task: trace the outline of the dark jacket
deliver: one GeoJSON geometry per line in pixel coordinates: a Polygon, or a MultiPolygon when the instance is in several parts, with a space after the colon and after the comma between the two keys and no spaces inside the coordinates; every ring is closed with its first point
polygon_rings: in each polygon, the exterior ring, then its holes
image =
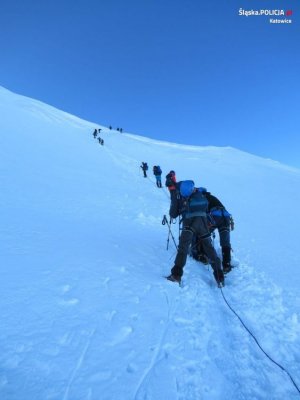
{"type": "Polygon", "coordinates": [[[221,208],[225,209],[224,205],[222,204],[218,198],[214,196],[209,192],[204,192],[204,194],[206,197],[208,201],[208,212],[209,212],[214,208],[221,208]]]}

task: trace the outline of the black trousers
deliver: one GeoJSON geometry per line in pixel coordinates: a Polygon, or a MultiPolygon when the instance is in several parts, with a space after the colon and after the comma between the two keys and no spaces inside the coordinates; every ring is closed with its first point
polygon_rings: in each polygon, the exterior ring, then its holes
{"type": "Polygon", "coordinates": [[[195,234],[200,237],[201,243],[205,252],[214,271],[221,270],[221,263],[219,258],[213,246],[207,222],[207,218],[204,216],[200,217],[187,218],[183,222],[183,228],[182,233],[179,240],[178,251],[174,262],[174,266],[171,271],[172,274],[181,277],[183,274],[183,269],[186,263],[189,248],[192,242],[193,235],[195,234]]]}

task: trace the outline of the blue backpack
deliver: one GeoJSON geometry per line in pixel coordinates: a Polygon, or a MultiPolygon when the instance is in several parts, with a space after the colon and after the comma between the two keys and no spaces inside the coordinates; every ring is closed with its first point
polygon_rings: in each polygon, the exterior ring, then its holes
{"type": "Polygon", "coordinates": [[[183,213],[185,218],[190,218],[198,216],[206,216],[207,211],[208,207],[208,201],[205,195],[201,189],[194,190],[195,188],[194,182],[190,180],[186,180],[188,181],[183,181],[179,183],[179,190],[180,194],[183,199],[182,208],[183,213]]]}
{"type": "Polygon", "coordinates": [[[154,165],[153,170],[154,175],[161,175],[162,173],[160,166],[155,166],[154,165]]]}

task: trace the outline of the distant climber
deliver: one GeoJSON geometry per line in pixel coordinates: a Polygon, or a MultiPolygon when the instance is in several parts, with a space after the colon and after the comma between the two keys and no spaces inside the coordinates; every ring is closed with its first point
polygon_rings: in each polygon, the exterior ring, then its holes
{"type": "Polygon", "coordinates": [[[177,197],[176,196],[176,175],[174,170],[171,170],[166,176],[166,180],[165,185],[168,189],[170,193],[171,201],[173,196],[177,197]]]}
{"type": "Polygon", "coordinates": [[[96,128],[93,133],[94,138],[96,139],[98,131],[97,130],[96,128]]]}
{"type": "Polygon", "coordinates": [[[144,176],[146,179],[147,175],[148,166],[146,162],[142,162],[141,166],[140,167],[143,171],[144,176]]]}
{"type": "Polygon", "coordinates": [[[162,186],[161,179],[162,171],[160,167],[161,166],[154,166],[153,169],[153,173],[155,176],[156,180],[156,184],[158,188],[161,188],[162,186]]]}

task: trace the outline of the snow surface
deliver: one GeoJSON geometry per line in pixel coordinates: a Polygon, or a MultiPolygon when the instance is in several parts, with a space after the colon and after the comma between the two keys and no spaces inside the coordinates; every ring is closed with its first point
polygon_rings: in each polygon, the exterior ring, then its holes
{"type": "MultiPolygon", "coordinates": [[[[232,148],[183,146],[103,129],[100,135],[104,140],[103,147],[91,136],[97,124],[85,121],[32,99],[17,95],[0,87],[0,159],[1,259],[0,400],[134,400],[297,399],[300,395],[287,372],[300,387],[300,272],[299,237],[300,171],[232,148]],[[176,253],[172,240],[166,252],[168,228],[160,223],[169,208],[169,195],[165,188],[157,189],[150,169],[156,164],[160,164],[164,176],[171,168],[176,171],[178,180],[194,179],[198,186],[204,186],[219,198],[233,215],[236,227],[232,234],[235,268],[226,278],[226,286],[222,291],[216,287],[211,270],[189,258],[185,270],[182,288],[162,278],[170,271],[176,253]],[[224,298],[240,317],[266,351],[285,371],[270,361],[229,308],[224,298]],[[143,178],[140,168],[141,161],[147,161],[150,168],[148,179],[143,178]]],[[[178,240],[178,224],[172,226],[174,237],[178,240]]],[[[218,237],[214,243],[219,252],[218,237]]]]}

